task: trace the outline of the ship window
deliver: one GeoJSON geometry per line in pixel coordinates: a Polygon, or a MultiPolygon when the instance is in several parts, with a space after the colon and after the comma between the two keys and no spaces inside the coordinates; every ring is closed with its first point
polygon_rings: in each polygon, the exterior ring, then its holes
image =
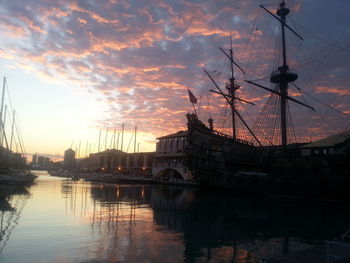
{"type": "Polygon", "coordinates": [[[323,154],[326,155],[327,153],[327,149],[323,149],[323,154]]]}

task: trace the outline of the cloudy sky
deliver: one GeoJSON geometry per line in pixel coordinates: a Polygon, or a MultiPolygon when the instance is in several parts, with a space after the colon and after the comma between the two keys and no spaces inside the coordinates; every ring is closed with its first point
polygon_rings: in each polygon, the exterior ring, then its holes
{"type": "MultiPolygon", "coordinates": [[[[135,125],[137,126],[140,151],[153,151],[156,137],[186,128],[186,113],[193,110],[188,98],[186,87],[190,88],[200,101],[196,106],[203,121],[212,116],[218,129],[228,132],[229,114],[223,100],[207,92],[214,87],[204,76],[203,68],[207,69],[222,87],[229,73],[227,60],[218,48],[230,49],[230,33],[233,40],[234,57],[246,72],[245,76],[236,69],[236,82],[242,86],[238,93],[240,97],[253,101],[257,106],[237,105],[251,124],[259,115],[269,97],[267,93],[244,83],[243,79],[258,80],[260,84],[272,87],[267,77],[280,64],[280,28],[275,19],[260,8],[259,3],[275,13],[279,0],[128,0],[69,0],[0,0],[0,74],[6,77],[12,105],[16,110],[27,152],[34,153],[62,154],[63,150],[71,146],[77,148],[80,143],[83,156],[86,151],[86,144],[92,150],[97,150],[97,140],[100,128],[102,130],[101,145],[110,147],[114,128],[117,136],[124,122],[127,133],[124,139],[124,151],[129,145],[129,152],[133,149],[130,137],[135,125]],[[107,128],[109,132],[106,144],[105,137],[107,128]]],[[[303,42],[288,32],[288,64],[300,75],[295,84],[303,91],[290,87],[290,94],[315,107],[317,111],[313,113],[290,104],[297,138],[308,139],[318,138],[350,128],[349,60],[350,56],[350,0],[290,0],[286,3],[291,10],[288,20],[289,25],[304,37],[303,42]]],[[[11,114],[8,114],[6,128],[9,134],[11,114]]],[[[4,101],[10,106],[9,97],[4,101]]]]}

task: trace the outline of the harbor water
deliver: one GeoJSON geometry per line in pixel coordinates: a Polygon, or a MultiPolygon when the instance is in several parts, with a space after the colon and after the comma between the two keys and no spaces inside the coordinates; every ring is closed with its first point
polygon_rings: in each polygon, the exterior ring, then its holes
{"type": "Polygon", "coordinates": [[[124,185],[93,183],[49,176],[46,172],[36,172],[38,176],[36,183],[27,190],[0,202],[1,217],[0,262],[13,263],[66,262],[83,263],[112,262],[148,262],[152,263],[181,262],[220,262],[257,263],[264,259],[270,259],[322,244],[326,240],[333,240],[340,237],[350,226],[350,212],[346,203],[321,202],[240,196],[224,193],[206,193],[198,189],[163,185],[124,185]]]}

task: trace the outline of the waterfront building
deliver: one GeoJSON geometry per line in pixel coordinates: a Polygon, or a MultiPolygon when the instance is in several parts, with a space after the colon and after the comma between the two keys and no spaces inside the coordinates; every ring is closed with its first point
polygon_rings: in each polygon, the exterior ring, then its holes
{"type": "Polygon", "coordinates": [[[64,167],[66,169],[71,169],[76,167],[75,151],[70,148],[64,152],[63,168],[64,167]]]}
{"type": "Polygon", "coordinates": [[[192,175],[188,170],[184,162],[184,150],[187,144],[187,131],[179,131],[179,132],[161,137],[157,138],[156,151],[155,155],[153,159],[153,165],[152,170],[153,176],[157,179],[163,180],[178,181],[190,181],[193,179],[192,175]]]}
{"type": "Polygon", "coordinates": [[[125,168],[126,166],[126,157],[127,153],[114,149],[108,149],[106,150],[101,152],[90,154],[89,158],[88,159],[88,165],[90,166],[86,167],[90,170],[111,172],[112,171],[123,171],[122,167],[125,168]]]}
{"type": "Polygon", "coordinates": [[[37,163],[36,164],[40,167],[44,166],[45,157],[41,156],[38,156],[37,159],[37,163]]]}
{"type": "Polygon", "coordinates": [[[31,164],[34,165],[38,164],[37,163],[37,154],[33,154],[32,156],[32,160],[31,164]]]}
{"type": "Polygon", "coordinates": [[[127,154],[127,160],[126,158],[127,164],[127,169],[132,173],[138,175],[148,176],[152,176],[152,167],[154,155],[156,153],[152,152],[142,152],[140,153],[131,153],[127,154]]]}
{"type": "Polygon", "coordinates": [[[152,172],[153,152],[131,153],[127,153],[119,150],[113,149],[108,149],[101,152],[91,154],[88,158],[83,159],[79,161],[79,168],[87,170],[101,171],[111,173],[127,174],[140,175],[151,176],[152,172]]]}
{"type": "Polygon", "coordinates": [[[347,131],[331,136],[325,138],[302,146],[302,150],[301,152],[302,156],[326,156],[345,155],[350,156],[350,131],[347,131]]]}
{"type": "Polygon", "coordinates": [[[50,163],[51,161],[49,157],[44,157],[44,166],[47,167],[50,163]]]}

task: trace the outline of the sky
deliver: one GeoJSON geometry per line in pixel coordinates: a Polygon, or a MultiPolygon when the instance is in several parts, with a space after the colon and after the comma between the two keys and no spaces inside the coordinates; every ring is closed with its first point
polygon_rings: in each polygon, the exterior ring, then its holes
{"type": "MultiPolygon", "coordinates": [[[[215,127],[223,132],[229,132],[229,115],[223,99],[209,92],[214,86],[204,75],[203,68],[207,69],[223,89],[229,73],[228,61],[218,47],[227,51],[230,47],[230,34],[232,38],[234,57],[247,74],[235,69],[236,83],[241,86],[237,93],[239,97],[255,102],[255,106],[239,104],[238,108],[250,124],[254,125],[269,96],[266,92],[245,83],[243,79],[256,80],[261,84],[273,88],[267,77],[281,63],[280,26],[276,20],[259,6],[261,4],[275,13],[279,0],[176,0],[98,0],[0,0],[0,76],[6,77],[7,89],[4,103],[16,111],[16,117],[27,153],[62,155],[66,148],[80,149],[80,156],[97,151],[99,134],[101,129],[100,149],[112,147],[114,130],[117,138],[124,122],[125,126],[123,150],[134,151],[133,131],[137,125],[137,148],[141,151],[154,151],[157,137],[186,129],[186,113],[192,111],[187,92],[188,87],[200,101],[196,105],[199,116],[205,123],[208,116],[213,117],[215,127]]],[[[349,81],[350,41],[350,0],[288,0],[287,5],[291,11],[286,22],[305,39],[300,40],[287,30],[288,65],[300,76],[295,83],[300,90],[290,86],[289,94],[314,107],[315,113],[290,103],[290,108],[297,140],[309,141],[349,129],[350,99],[349,81]]],[[[9,109],[5,121],[6,135],[10,139],[12,114],[9,109]]],[[[239,133],[244,136],[242,125],[238,123],[239,133]]]]}

